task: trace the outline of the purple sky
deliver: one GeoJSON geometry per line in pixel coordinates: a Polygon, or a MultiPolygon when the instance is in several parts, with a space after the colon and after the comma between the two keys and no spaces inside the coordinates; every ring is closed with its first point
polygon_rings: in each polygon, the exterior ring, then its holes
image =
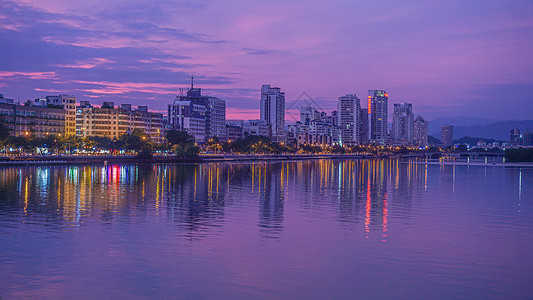
{"type": "Polygon", "coordinates": [[[11,98],[31,99],[51,94],[68,93],[97,104],[107,101],[137,105],[147,104],[155,110],[165,110],[180,88],[189,86],[191,73],[195,76],[195,81],[207,94],[227,99],[228,118],[258,118],[260,84],[270,84],[281,87],[286,93],[288,107],[302,106],[291,103],[305,92],[326,111],[335,109],[337,96],[355,92],[364,102],[368,89],[384,89],[388,91],[391,103],[412,102],[415,111],[430,119],[449,116],[469,116],[505,119],[533,119],[533,1],[401,1],[245,1],[174,1],[90,0],[82,1],[60,0],[26,0],[14,2],[0,0],[0,92],[11,98]]]}

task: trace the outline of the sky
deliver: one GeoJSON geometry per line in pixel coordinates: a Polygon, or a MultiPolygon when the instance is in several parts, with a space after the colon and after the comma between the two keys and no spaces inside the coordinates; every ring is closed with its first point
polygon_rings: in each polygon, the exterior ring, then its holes
{"type": "MultiPolygon", "coordinates": [[[[75,95],[79,100],[88,100],[95,104],[113,100],[117,104],[148,105],[151,109],[164,112],[182,88],[189,88],[191,75],[205,94],[226,99],[228,119],[259,119],[260,88],[263,83],[279,87],[286,93],[286,106],[293,109],[310,103],[327,112],[335,110],[338,96],[355,93],[361,98],[364,108],[368,89],[384,89],[389,93],[389,104],[404,102],[413,103],[414,112],[430,120],[439,117],[465,116],[501,119],[533,119],[533,1],[474,1],[353,1],[314,1],[184,0],[137,1],[133,0],[30,0],[10,1],[0,0],[0,94],[22,101],[62,93],[75,95]]],[[[289,112],[288,121],[296,117],[289,112]]]]}

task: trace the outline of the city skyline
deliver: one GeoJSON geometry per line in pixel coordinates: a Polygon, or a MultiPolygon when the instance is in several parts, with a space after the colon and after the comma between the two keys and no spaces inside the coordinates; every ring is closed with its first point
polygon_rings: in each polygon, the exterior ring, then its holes
{"type": "Polygon", "coordinates": [[[528,38],[533,32],[533,22],[530,17],[533,4],[527,1],[480,1],[465,3],[433,3],[415,2],[408,5],[377,3],[346,3],[339,1],[321,4],[275,2],[267,4],[231,2],[220,3],[163,1],[146,5],[133,2],[119,1],[109,5],[100,0],[76,4],[61,0],[43,2],[30,0],[23,2],[4,1],[0,6],[3,23],[0,27],[2,42],[1,92],[8,97],[19,97],[23,100],[64,93],[76,95],[79,100],[90,100],[94,103],[110,101],[140,105],[149,100],[157,111],[165,111],[168,101],[174,98],[180,88],[187,86],[191,74],[195,76],[197,85],[210,96],[224,98],[228,104],[228,118],[256,119],[260,111],[256,105],[257,87],[266,82],[284,88],[288,104],[305,91],[321,104],[325,111],[333,111],[338,96],[347,93],[364,94],[364,90],[384,88],[391,94],[391,103],[411,102],[426,119],[463,115],[466,110],[474,117],[528,119],[533,104],[527,99],[533,90],[531,79],[533,42],[528,38]],[[200,23],[193,21],[199,17],[210,21],[200,23]],[[273,8],[278,12],[274,17],[270,12],[273,8]]]}

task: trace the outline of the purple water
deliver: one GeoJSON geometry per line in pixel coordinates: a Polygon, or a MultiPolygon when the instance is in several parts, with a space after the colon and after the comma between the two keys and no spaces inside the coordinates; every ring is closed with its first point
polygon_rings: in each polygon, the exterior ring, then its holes
{"type": "Polygon", "coordinates": [[[294,162],[242,164],[218,163],[191,165],[52,166],[13,168],[0,168],[0,298],[5,299],[30,298],[136,299],[151,298],[222,298],[226,299],[317,298],[392,298],[399,299],[428,298],[524,299],[533,297],[533,169],[490,166],[438,166],[398,160],[311,160],[294,162]]]}

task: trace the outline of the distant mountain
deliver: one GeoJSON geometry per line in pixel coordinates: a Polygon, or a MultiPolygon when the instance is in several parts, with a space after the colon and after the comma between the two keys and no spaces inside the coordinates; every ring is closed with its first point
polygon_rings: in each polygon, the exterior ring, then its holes
{"type": "Polygon", "coordinates": [[[449,118],[439,118],[432,120],[428,122],[428,132],[439,132],[439,138],[440,136],[440,130],[441,126],[446,124],[450,125],[459,126],[485,125],[494,123],[498,122],[507,121],[503,120],[484,118],[460,117],[451,117],[449,118]]]}
{"type": "Polygon", "coordinates": [[[428,143],[431,145],[437,145],[441,144],[441,140],[437,138],[430,135],[428,137],[428,143]]]}
{"type": "Polygon", "coordinates": [[[467,144],[475,146],[478,142],[482,141],[488,144],[491,144],[495,142],[501,143],[507,141],[501,140],[489,139],[474,137],[464,136],[460,138],[453,141],[453,144],[467,144]]]}
{"type": "MultiPolygon", "coordinates": [[[[489,124],[482,125],[462,126],[458,126],[450,122],[450,125],[454,125],[454,140],[465,136],[489,139],[493,139],[501,141],[509,141],[509,134],[511,129],[518,128],[522,132],[533,131],[533,120],[525,120],[521,121],[502,121],[489,124]]],[[[437,138],[441,136],[440,130],[435,131],[431,135],[437,138]]]]}

